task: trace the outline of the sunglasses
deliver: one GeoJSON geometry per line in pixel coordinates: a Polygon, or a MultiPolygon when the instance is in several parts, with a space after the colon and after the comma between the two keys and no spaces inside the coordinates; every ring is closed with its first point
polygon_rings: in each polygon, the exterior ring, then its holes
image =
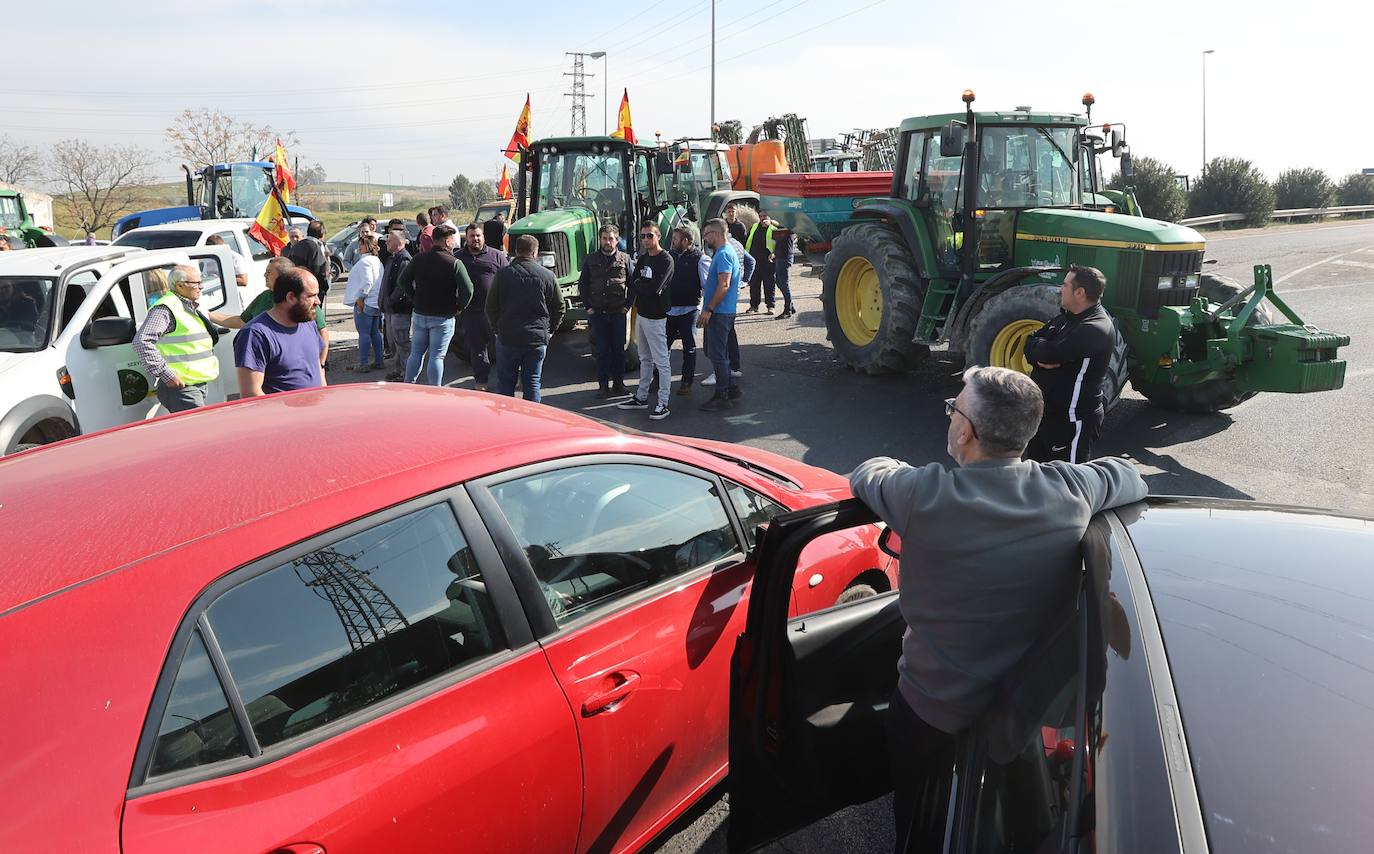
{"type": "Polygon", "coordinates": [[[944,400],[945,415],[950,418],[956,412],[963,416],[968,423],[975,439],[978,438],[976,427],[970,417],[956,407],[956,398],[952,398],[944,400]]]}
{"type": "Polygon", "coordinates": [[[640,240],[647,240],[652,239],[656,237],[656,235],[649,233],[644,233],[639,235],[640,240]]]}

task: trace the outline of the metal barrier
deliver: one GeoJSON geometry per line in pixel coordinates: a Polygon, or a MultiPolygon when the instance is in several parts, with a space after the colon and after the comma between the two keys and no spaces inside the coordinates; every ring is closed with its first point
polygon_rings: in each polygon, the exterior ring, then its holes
{"type": "MultiPolygon", "coordinates": [[[[1309,216],[1325,217],[1349,214],[1374,212],[1374,204],[1337,207],[1275,210],[1270,217],[1274,219],[1284,219],[1309,216]]],[[[1189,226],[1208,225],[1244,221],[1247,215],[1239,213],[1226,213],[1182,219],[1177,224],[1189,226]]]]}

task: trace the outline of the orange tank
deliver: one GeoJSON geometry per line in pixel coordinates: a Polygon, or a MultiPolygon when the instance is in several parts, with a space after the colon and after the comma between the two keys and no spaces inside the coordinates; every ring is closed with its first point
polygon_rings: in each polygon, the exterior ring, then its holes
{"type": "Polygon", "coordinates": [[[754,144],[730,145],[728,159],[732,174],[732,189],[746,191],[757,190],[759,177],[765,174],[784,174],[790,172],[785,153],[784,142],[776,140],[767,140],[754,144]]]}

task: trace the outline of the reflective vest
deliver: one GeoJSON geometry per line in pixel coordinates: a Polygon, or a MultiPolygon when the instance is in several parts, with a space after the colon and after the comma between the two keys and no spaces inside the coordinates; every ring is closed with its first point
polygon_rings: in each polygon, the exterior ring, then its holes
{"type": "MultiPolygon", "coordinates": [[[[769,226],[766,231],[765,236],[765,245],[767,250],[771,255],[775,250],[775,238],[774,234],[775,230],[774,226],[769,226]]],[[[748,251],[752,254],[755,248],[753,242],[755,233],[759,226],[758,222],[750,227],[745,243],[748,251]]]]}
{"type": "Polygon", "coordinates": [[[168,291],[152,305],[163,305],[171,312],[175,326],[156,341],[156,348],[167,364],[168,370],[188,385],[202,384],[215,379],[219,374],[219,360],[213,351],[213,341],[205,324],[196,314],[187,311],[181,297],[172,291],[168,291]]]}

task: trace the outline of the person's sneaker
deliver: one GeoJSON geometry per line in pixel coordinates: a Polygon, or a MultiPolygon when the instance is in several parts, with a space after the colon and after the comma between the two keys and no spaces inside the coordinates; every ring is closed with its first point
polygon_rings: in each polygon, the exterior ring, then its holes
{"type": "Polygon", "coordinates": [[[656,421],[665,419],[669,416],[670,412],[669,408],[666,405],[658,404],[652,410],[649,416],[650,419],[656,421]]]}
{"type": "Polygon", "coordinates": [[[716,386],[716,378],[713,372],[707,375],[705,379],[702,380],[701,385],[704,386],[716,386]]]}
{"type": "Polygon", "coordinates": [[[632,396],[630,398],[617,404],[617,408],[624,410],[636,410],[649,408],[649,404],[647,400],[641,400],[636,397],[632,396]]]}
{"type": "Polygon", "coordinates": [[[742,370],[734,370],[732,368],[731,374],[732,377],[737,378],[744,376],[742,370]]]}
{"type": "Polygon", "coordinates": [[[686,396],[691,394],[692,384],[688,383],[680,385],[677,394],[680,396],[686,396]]]}
{"type": "Polygon", "coordinates": [[[765,307],[765,313],[770,315],[774,314],[774,307],[770,305],[765,307]]]}
{"type": "Polygon", "coordinates": [[[733,408],[734,404],[728,397],[722,396],[713,396],[699,408],[703,411],[725,411],[733,408]]]}
{"type": "Polygon", "coordinates": [[[402,372],[393,372],[386,375],[386,380],[393,382],[402,381],[404,378],[402,372]]]}
{"type": "Polygon", "coordinates": [[[737,400],[742,397],[742,390],[737,386],[730,389],[727,394],[730,400],[737,400]]]}
{"type": "Polygon", "coordinates": [[[742,313],[746,314],[755,314],[759,311],[757,307],[751,307],[742,313]]]}

